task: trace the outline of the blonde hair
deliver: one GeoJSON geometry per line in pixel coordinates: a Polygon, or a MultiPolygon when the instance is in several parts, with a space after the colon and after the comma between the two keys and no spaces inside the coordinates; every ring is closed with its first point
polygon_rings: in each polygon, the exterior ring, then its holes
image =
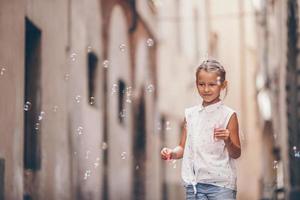
{"type": "Polygon", "coordinates": [[[223,66],[216,60],[212,59],[208,59],[208,60],[203,61],[201,65],[197,68],[196,75],[196,80],[198,79],[198,75],[201,70],[205,70],[207,72],[213,72],[217,73],[220,78],[220,82],[223,83],[226,79],[226,72],[223,66]]]}
{"type": "MultiPolygon", "coordinates": [[[[201,70],[203,70],[207,72],[213,72],[217,73],[218,77],[220,77],[221,78],[219,80],[222,85],[226,79],[226,72],[224,68],[220,62],[214,59],[208,59],[204,61],[198,67],[196,71],[196,82],[198,82],[198,74],[199,74],[201,70]]],[[[227,97],[227,86],[226,89],[224,98],[226,95],[227,97]]]]}

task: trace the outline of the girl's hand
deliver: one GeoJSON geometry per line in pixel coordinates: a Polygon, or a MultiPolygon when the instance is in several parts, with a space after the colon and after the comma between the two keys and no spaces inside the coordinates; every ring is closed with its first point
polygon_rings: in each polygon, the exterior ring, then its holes
{"type": "Polygon", "coordinates": [[[172,149],[168,148],[167,148],[166,147],[162,149],[160,153],[161,153],[161,158],[164,160],[168,160],[172,159],[172,152],[173,154],[172,149]]]}
{"type": "Polygon", "coordinates": [[[230,140],[230,131],[227,129],[219,128],[215,128],[214,131],[214,139],[218,140],[219,139],[225,140],[223,141],[226,142],[230,140]]]}

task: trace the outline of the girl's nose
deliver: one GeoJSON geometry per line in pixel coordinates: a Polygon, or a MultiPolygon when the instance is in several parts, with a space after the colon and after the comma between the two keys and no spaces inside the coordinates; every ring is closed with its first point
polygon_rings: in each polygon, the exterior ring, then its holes
{"type": "Polygon", "coordinates": [[[204,90],[206,91],[210,91],[209,90],[208,86],[205,86],[204,90]]]}

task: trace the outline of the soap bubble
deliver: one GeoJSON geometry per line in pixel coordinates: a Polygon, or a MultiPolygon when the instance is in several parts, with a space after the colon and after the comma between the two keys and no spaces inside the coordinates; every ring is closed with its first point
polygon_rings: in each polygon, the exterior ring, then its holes
{"type": "Polygon", "coordinates": [[[119,89],[118,85],[117,84],[113,84],[112,91],[112,95],[117,93],[119,89]]]}
{"type": "Polygon", "coordinates": [[[125,118],[126,116],[126,110],[124,109],[120,112],[120,116],[121,118],[125,118]]]}
{"type": "Polygon", "coordinates": [[[152,47],[154,44],[154,40],[150,38],[148,38],[146,42],[148,47],[152,47]]]}
{"type": "Polygon", "coordinates": [[[56,105],[54,106],[53,107],[53,111],[56,112],[57,112],[58,108],[58,106],[56,105]]]}
{"type": "Polygon", "coordinates": [[[40,126],[40,123],[35,123],[35,130],[39,130],[40,126]]]}
{"type": "Polygon", "coordinates": [[[81,97],[82,96],[78,95],[75,97],[75,101],[78,103],[80,103],[81,97]]]}
{"type": "Polygon", "coordinates": [[[104,60],[103,62],[103,66],[104,68],[108,68],[110,63],[109,62],[108,60],[104,60]]]}
{"type": "Polygon", "coordinates": [[[70,75],[71,74],[67,73],[64,75],[64,80],[68,81],[70,77],[70,75]]]}
{"type": "Polygon", "coordinates": [[[274,160],[273,165],[273,169],[277,169],[278,167],[278,161],[274,160]]]}
{"type": "Polygon", "coordinates": [[[108,146],[106,142],[102,142],[101,148],[104,150],[105,150],[109,147],[108,146]]]}
{"type": "Polygon", "coordinates": [[[169,121],[166,121],[166,129],[167,131],[171,130],[170,123],[169,121]]]}
{"type": "Polygon", "coordinates": [[[24,106],[24,111],[29,111],[31,108],[31,103],[28,101],[27,101],[24,106]]]}
{"type": "Polygon", "coordinates": [[[5,66],[4,68],[3,66],[0,71],[0,75],[3,76],[6,70],[5,66]]]}
{"type": "Polygon", "coordinates": [[[124,160],[125,160],[127,156],[126,152],[122,152],[121,155],[121,159],[124,160]]]}
{"type": "Polygon", "coordinates": [[[149,93],[150,93],[154,91],[154,86],[151,84],[149,84],[146,89],[149,93]]]}
{"type": "Polygon", "coordinates": [[[84,176],[84,180],[87,180],[88,178],[89,176],[90,178],[91,170],[86,170],[84,176]]]}
{"type": "Polygon", "coordinates": [[[88,54],[89,53],[92,52],[92,46],[88,46],[87,49],[88,54]]]}
{"type": "Polygon", "coordinates": [[[70,57],[72,61],[75,61],[76,59],[77,54],[75,53],[71,53],[70,57]]]}
{"type": "Polygon", "coordinates": [[[123,52],[125,51],[126,47],[126,45],[125,44],[121,44],[119,47],[120,51],[123,52]]]}
{"type": "Polygon", "coordinates": [[[81,126],[80,125],[77,129],[77,131],[78,135],[84,134],[83,133],[83,127],[81,126]]]}
{"type": "Polygon", "coordinates": [[[38,117],[38,121],[41,121],[42,120],[44,115],[45,115],[45,112],[43,111],[41,111],[39,116],[38,117]]]}
{"type": "Polygon", "coordinates": [[[94,97],[90,97],[89,101],[90,105],[94,105],[95,103],[95,98],[94,97]]]}

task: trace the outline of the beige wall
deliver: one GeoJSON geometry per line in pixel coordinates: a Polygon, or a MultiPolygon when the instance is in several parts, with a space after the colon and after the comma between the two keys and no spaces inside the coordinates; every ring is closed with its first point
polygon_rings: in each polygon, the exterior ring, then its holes
{"type": "Polygon", "coordinates": [[[103,130],[103,84],[102,76],[103,72],[102,63],[103,62],[102,53],[103,45],[100,37],[101,33],[101,22],[100,3],[96,0],[84,2],[80,1],[70,1],[69,10],[69,14],[70,20],[68,25],[70,29],[68,37],[70,44],[66,54],[68,64],[65,70],[70,76],[67,82],[68,122],[68,129],[69,139],[71,144],[72,164],[71,174],[73,183],[72,188],[73,198],[85,199],[99,199],[102,195],[102,169],[103,151],[101,147],[103,130]],[[88,100],[88,53],[89,51],[94,53],[97,57],[98,61],[96,68],[95,87],[95,106],[91,106],[88,100]],[[80,96],[80,102],[78,103],[75,98],[80,96]],[[82,129],[82,134],[79,135],[80,126],[82,129]],[[70,56],[75,53],[75,60],[70,56]]]}
{"type": "Polygon", "coordinates": [[[100,177],[101,167],[92,171],[91,178],[87,181],[83,180],[85,169],[93,166],[94,160],[102,156],[99,147],[101,143],[101,116],[99,110],[102,106],[99,101],[101,92],[101,82],[98,88],[96,100],[100,106],[96,109],[87,104],[87,68],[86,64],[87,46],[91,44],[96,54],[100,57],[100,16],[88,12],[93,8],[98,14],[100,9],[97,1],[92,1],[81,7],[78,2],[72,2],[71,6],[68,1],[51,2],[30,0],[23,4],[11,1],[1,2],[1,13],[8,13],[0,19],[1,35],[0,39],[6,50],[0,53],[1,63],[6,63],[7,69],[2,79],[4,85],[12,87],[4,89],[9,93],[1,100],[1,108],[8,108],[12,106],[11,111],[5,110],[1,113],[2,122],[12,125],[6,127],[15,129],[1,132],[1,138],[7,138],[0,155],[6,159],[5,174],[5,199],[22,199],[24,194],[23,187],[23,142],[24,132],[23,128],[24,102],[24,72],[25,16],[39,28],[42,34],[41,47],[41,82],[42,100],[41,111],[45,112],[40,128],[42,161],[41,169],[32,175],[33,180],[28,182],[27,188],[31,188],[34,199],[76,199],[75,189],[81,190],[82,194],[91,198],[100,198],[101,181],[100,177]],[[87,148],[92,153],[85,164],[80,164],[79,160],[84,158],[87,148]],[[79,125],[83,127],[83,134],[81,140],[77,136],[77,129],[79,125]],[[75,95],[81,95],[81,103],[75,103],[75,95]],[[76,61],[71,61],[70,54],[76,52],[76,61]],[[77,15],[84,9],[87,15],[77,15]],[[15,113],[11,118],[7,118],[7,113],[15,113]],[[14,150],[8,153],[9,148],[14,150]],[[10,136],[5,136],[6,132],[10,136]],[[82,10],[78,11],[79,6],[82,10]]]}
{"type": "Polygon", "coordinates": [[[124,103],[125,115],[123,127],[119,122],[118,114],[118,92],[115,94],[111,94],[113,86],[113,84],[118,84],[118,80],[122,79],[128,87],[132,85],[130,78],[130,67],[131,63],[129,55],[129,41],[127,33],[128,28],[125,16],[120,6],[115,6],[112,11],[109,30],[109,36],[108,59],[110,62],[110,66],[108,70],[108,108],[109,116],[108,120],[109,126],[108,134],[109,156],[109,185],[110,189],[109,194],[109,199],[117,199],[124,198],[129,199],[131,198],[132,182],[132,147],[131,149],[132,144],[131,137],[132,139],[131,104],[124,103]],[[119,46],[123,44],[125,45],[124,51],[121,51],[119,46]],[[124,151],[126,155],[125,159],[121,159],[121,155],[124,151]]]}
{"type": "Polygon", "coordinates": [[[4,187],[5,199],[21,199],[23,194],[23,115],[24,93],[23,85],[24,79],[23,71],[24,73],[24,12],[24,2],[7,0],[7,1],[0,1],[0,42],[2,47],[0,50],[0,63],[1,69],[5,68],[5,71],[2,70],[3,74],[0,78],[0,87],[1,93],[0,104],[1,116],[0,114],[1,128],[0,133],[1,137],[0,142],[0,158],[5,159],[5,164],[4,187]],[[10,37],[14,35],[17,37],[10,37]]]}

